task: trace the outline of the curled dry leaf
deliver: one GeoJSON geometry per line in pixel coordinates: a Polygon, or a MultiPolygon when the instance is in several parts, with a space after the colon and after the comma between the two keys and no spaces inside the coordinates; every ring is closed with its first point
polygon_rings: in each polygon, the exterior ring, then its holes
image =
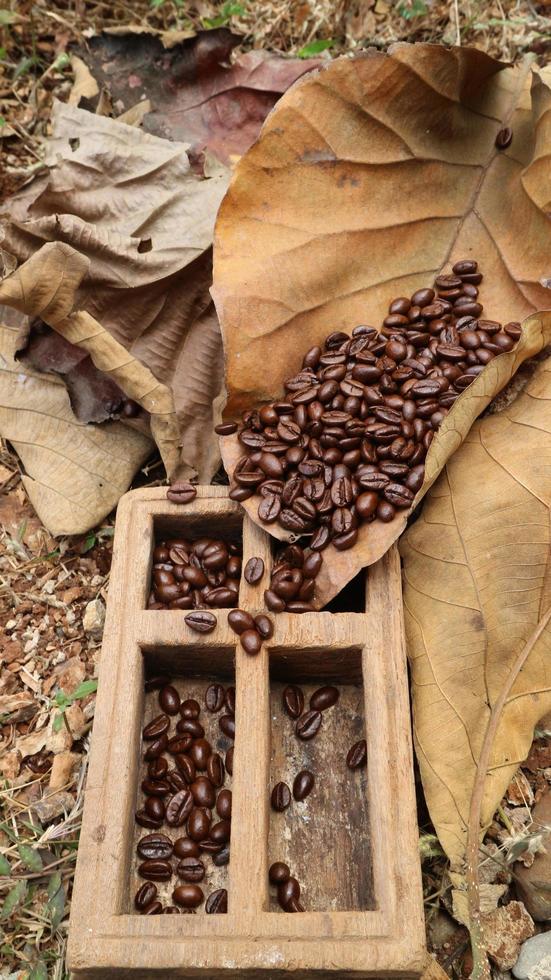
{"type": "MultiPolygon", "coordinates": [[[[283,380],[300,367],[303,353],[335,329],[349,331],[360,322],[381,323],[391,298],[430,284],[436,273],[461,257],[476,257],[485,275],[481,296],[488,318],[524,321],[522,339],[513,353],[497,357],[457,401],[437,433],[427,456],[425,481],[413,504],[417,504],[450,456],[458,448],[475,419],[525,359],[537,353],[551,338],[548,318],[533,313],[551,305],[551,295],[541,280],[551,272],[550,168],[551,132],[551,90],[528,66],[508,68],[475,49],[397,44],[386,54],[371,51],[354,59],[340,59],[300,81],[284,96],[266,122],[259,140],[239,163],[218,215],[215,236],[213,293],[224,337],[228,399],[226,418],[236,417],[244,408],[279,397],[283,380]],[[507,151],[496,150],[495,136],[505,123],[513,128],[514,139],[507,151]]],[[[363,525],[355,548],[340,553],[330,546],[318,580],[317,606],[323,606],[362,567],[376,561],[406,527],[407,511],[390,523],[363,525]]],[[[236,437],[220,441],[227,470],[232,471],[238,453],[236,437]]],[[[244,504],[250,516],[257,520],[255,499],[244,504]]],[[[270,532],[281,538],[290,536],[271,525],[270,532]]]]}
{"type": "MultiPolygon", "coordinates": [[[[551,361],[543,362],[523,393],[505,410],[475,423],[459,451],[451,458],[428,496],[420,516],[402,538],[405,616],[412,675],[415,744],[429,810],[440,840],[451,861],[455,884],[464,888],[467,874],[470,925],[475,931],[479,912],[476,881],[480,835],[489,822],[515,771],[528,754],[536,725],[551,708],[551,485],[548,472],[551,455],[551,361]]],[[[542,315],[551,329],[551,313],[542,315]]]]}
{"type": "Polygon", "coordinates": [[[298,78],[320,63],[317,59],[291,59],[257,50],[240,55],[231,64],[231,53],[242,39],[226,28],[199,32],[190,38],[172,34],[157,36],[145,31],[106,32],[90,39],[82,55],[96,80],[109,90],[113,100],[127,109],[147,96],[153,109],[144,120],[144,129],[157,135],[191,143],[190,153],[196,161],[207,147],[220,161],[229,162],[233,156],[243,154],[257,138],[261,124],[283,92],[298,78]]]}
{"type": "Polygon", "coordinates": [[[0,325],[0,431],[17,452],[24,470],[22,481],[31,502],[42,522],[54,534],[75,534],[82,533],[99,523],[116,505],[120,496],[127,490],[135,472],[151,453],[153,445],[149,438],[116,421],[110,421],[99,427],[85,425],[74,416],[64,384],[55,377],[23,368],[14,358],[18,332],[0,325]]]}
{"type": "Polygon", "coordinates": [[[110,417],[118,387],[151,413],[151,427],[169,475],[194,476],[207,483],[218,466],[219,452],[213,429],[213,402],[222,391],[221,342],[209,290],[211,275],[211,245],[214,217],[227,183],[227,172],[220,166],[212,178],[201,180],[192,174],[184,146],[144,134],[139,129],[71,107],[56,104],[49,155],[50,171],[14,202],[4,229],[3,248],[12,269],[15,261],[20,267],[0,285],[0,300],[48,323],[61,338],[57,349],[52,336],[47,351],[31,343],[29,353],[34,367],[47,367],[57,358],[60,363],[67,357],[67,342],[78,348],[73,354],[80,365],[83,352],[89,354],[97,371],[93,378],[88,369],[78,377],[84,421],[110,417]]]}

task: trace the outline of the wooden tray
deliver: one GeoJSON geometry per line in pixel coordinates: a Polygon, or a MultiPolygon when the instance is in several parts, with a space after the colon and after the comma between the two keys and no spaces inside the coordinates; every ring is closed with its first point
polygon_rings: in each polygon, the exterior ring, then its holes
{"type": "Polygon", "coordinates": [[[164,487],[135,491],[123,497],[119,505],[90,764],[70,923],[68,964],[74,978],[156,977],[277,978],[398,977],[411,980],[422,975],[424,928],[412,762],[406,663],[404,649],[399,558],[395,548],[369,570],[364,611],[274,615],[275,632],[257,657],[247,657],[227,623],[228,610],[216,610],[218,625],[212,633],[200,636],[185,626],[185,611],[146,611],[154,542],[168,535],[243,534],[244,561],[258,554],[266,561],[265,580],[251,587],[241,578],[239,606],[255,614],[261,611],[271,563],[271,540],[227,496],[226,487],[199,487],[196,500],[186,507],[168,503],[164,487]],[[140,728],[158,710],[154,694],[143,697],[144,663],[178,674],[177,687],[193,694],[210,677],[237,686],[231,861],[209,881],[210,887],[228,887],[229,907],[227,915],[138,915],[132,906],[137,883],[135,840],[146,832],[133,824],[141,777],[140,728]],[[333,679],[341,689],[340,703],[324,715],[324,728],[312,742],[299,743],[279,705],[282,683],[298,681],[308,693],[325,679],[333,679]],[[300,882],[305,913],[286,914],[275,904],[266,869],[273,860],[287,860],[300,882]],[[297,769],[310,765],[316,774],[316,788],[307,800],[278,815],[269,806],[270,787],[281,778],[291,784],[297,769]],[[343,764],[348,747],[363,735],[362,710],[368,749],[368,770],[352,773],[343,764]]]}

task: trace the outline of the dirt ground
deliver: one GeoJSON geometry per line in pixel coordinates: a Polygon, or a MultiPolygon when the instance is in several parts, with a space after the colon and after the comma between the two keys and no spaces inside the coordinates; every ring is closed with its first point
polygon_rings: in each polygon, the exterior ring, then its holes
{"type": "MultiPolygon", "coordinates": [[[[108,590],[114,514],[97,530],[79,538],[53,539],[41,525],[26,500],[15,455],[4,445],[0,455],[0,896],[0,976],[36,980],[65,978],[64,951],[87,764],[104,610],[108,590]]],[[[0,12],[0,198],[3,202],[41,166],[44,138],[49,132],[52,98],[67,99],[73,80],[67,50],[107,27],[130,25],[166,30],[187,30],[226,25],[244,36],[243,45],[284,53],[318,54],[323,48],[333,55],[402,40],[471,44],[511,62],[531,51],[541,65],[551,60],[551,2],[504,0],[441,3],[434,0],[315,0],[207,3],[160,0],[129,2],[9,0],[0,12]]],[[[433,833],[419,786],[419,815],[429,945],[449,977],[469,977],[471,965],[467,931],[451,921],[446,864],[433,833]]],[[[538,765],[526,765],[506,795],[488,839],[496,842],[511,826],[511,796],[528,809],[543,793],[551,776],[551,744],[543,738],[533,743],[538,765]]],[[[140,485],[162,481],[162,469],[154,459],[139,475],[140,485]]]]}

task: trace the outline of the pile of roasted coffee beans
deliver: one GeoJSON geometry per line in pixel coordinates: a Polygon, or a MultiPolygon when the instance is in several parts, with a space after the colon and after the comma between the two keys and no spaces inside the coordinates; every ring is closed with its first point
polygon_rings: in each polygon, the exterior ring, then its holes
{"type": "MultiPolygon", "coordinates": [[[[284,382],[285,396],[256,410],[244,412],[238,436],[243,452],[233,471],[230,498],[241,501],[257,495],[259,519],[266,525],[277,524],[299,537],[308,535],[311,550],[321,552],[330,542],[340,551],[354,546],[361,523],[392,520],[398,511],[409,508],[423,482],[425,458],[434,434],[457,399],[495,356],[513,349],[521,334],[520,324],[481,319],[483,309],[477,293],[482,277],[473,259],[456,262],[451,273],[437,276],[433,288],[418,289],[411,297],[393,298],[380,330],[373,326],[357,325],[350,336],[338,330],[328,336],[323,345],[308,350],[298,373],[284,382]]],[[[296,570],[285,574],[287,596],[269,590],[286,602],[288,611],[305,611],[290,604],[306,602],[310,583],[294,588],[299,576],[296,570]]],[[[237,431],[236,423],[225,423],[216,430],[224,435],[237,431]]]]}
{"type": "Polygon", "coordinates": [[[232,629],[239,637],[242,648],[250,655],[254,655],[259,652],[263,641],[270,638],[273,634],[273,624],[268,616],[261,614],[254,617],[243,609],[233,609],[228,614],[228,623],[232,629]]]}
{"type": "Polygon", "coordinates": [[[298,613],[311,612],[314,608],[311,602],[315,592],[315,581],[323,562],[323,555],[309,547],[302,547],[298,542],[281,548],[275,558],[271,571],[270,588],[264,591],[264,600],[268,609],[275,613],[285,611],[298,613]]]}
{"type": "MultiPolygon", "coordinates": [[[[321,729],[323,713],[337,704],[340,694],[338,688],[332,685],[324,685],[313,692],[309,701],[309,708],[305,711],[305,699],[303,690],[299,685],[289,684],[282,691],[282,702],[284,711],[294,722],[294,731],[296,736],[303,741],[308,741],[314,738],[321,729]]],[[[292,789],[283,781],[278,782],[272,787],[270,799],[272,810],[281,813],[289,808],[293,799],[297,802],[302,802],[308,797],[314,788],[316,780],[314,774],[309,769],[301,769],[294,778],[292,789]]],[[[277,887],[278,902],[285,912],[296,912],[304,910],[300,903],[300,885],[297,879],[291,876],[288,866],[282,862],[275,862],[269,869],[269,881],[277,887]]],[[[351,770],[363,768],[367,763],[367,746],[365,740],[361,740],[351,747],[346,757],[346,764],[351,770]]]]}
{"type": "MultiPolygon", "coordinates": [[[[144,914],[191,912],[203,904],[207,913],[227,913],[227,889],[215,889],[206,899],[201,884],[206,874],[205,861],[209,856],[218,867],[229,864],[232,797],[231,790],[224,787],[226,773],[233,774],[233,744],[226,750],[224,759],[205,736],[205,726],[200,722],[201,706],[194,698],[182,699],[168,677],[157,676],[146,680],[146,691],[158,691],[160,712],[143,730],[144,756],[147,772],[141,784],[144,802],[135,814],[136,823],[151,831],[138,842],[137,851],[140,860],[137,873],[146,880],[135,895],[135,908],[144,914]],[[169,882],[175,874],[180,881],[172,892],[172,905],[162,907],[155,882],[169,882]],[[170,732],[174,720],[175,730],[170,732]]],[[[207,686],[204,696],[204,706],[209,717],[219,713],[218,726],[223,736],[232,741],[235,735],[235,688],[213,683],[207,686]]]]}
{"type": "MultiPolygon", "coordinates": [[[[152,590],[148,602],[147,609],[181,609],[186,610],[210,608],[230,608],[237,605],[242,562],[241,544],[232,541],[228,542],[218,538],[200,537],[195,540],[183,539],[166,539],[157,544],[153,551],[152,590]]],[[[210,618],[214,620],[212,629],[216,623],[215,617],[210,618]]],[[[212,621],[207,616],[205,623],[212,621]]],[[[197,622],[201,623],[201,617],[197,617],[197,622]]]]}

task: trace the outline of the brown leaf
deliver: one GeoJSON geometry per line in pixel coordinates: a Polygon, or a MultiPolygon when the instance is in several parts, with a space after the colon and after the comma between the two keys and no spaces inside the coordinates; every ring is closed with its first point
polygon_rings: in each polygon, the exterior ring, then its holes
{"type": "Polygon", "coordinates": [[[82,533],[100,522],[115,506],[119,498],[127,489],[136,470],[151,452],[152,444],[149,439],[118,422],[109,422],[100,427],[87,426],[77,420],[70,408],[68,394],[62,382],[50,375],[40,374],[24,368],[13,359],[18,338],[16,332],[0,325],[0,434],[12,444],[24,467],[23,483],[32,504],[43,524],[54,534],[73,534],[82,533]]]}
{"type": "MultiPolygon", "coordinates": [[[[215,175],[202,181],[193,175],[183,145],[157,139],[133,127],[77,109],[56,104],[50,160],[58,159],[45,180],[14,203],[13,216],[4,231],[4,250],[23,265],[0,286],[0,298],[35,317],[41,318],[72,344],[71,355],[77,362],[84,348],[101,374],[100,394],[108,394],[99,408],[89,372],[77,380],[87,419],[105,416],[113,408],[109,391],[120,388],[152,414],[151,427],[170,475],[195,476],[207,483],[218,466],[219,452],[213,432],[212,400],[221,393],[221,341],[209,292],[211,277],[211,240],[215,213],[227,183],[227,172],[219,166],[215,175]]],[[[54,358],[68,349],[62,340],[53,350],[54,358]]]]}
{"type": "MultiPolygon", "coordinates": [[[[501,320],[525,320],[523,337],[514,354],[499,356],[456,403],[442,425],[427,456],[425,484],[415,499],[416,505],[465,436],[474,419],[505,384],[522,361],[539,351],[551,338],[548,318],[529,314],[551,304],[551,296],[540,280],[551,271],[551,220],[545,212],[550,196],[549,168],[543,165],[551,149],[550,90],[537,75],[531,78],[529,67],[506,68],[478,50],[397,44],[386,54],[371,51],[354,59],[340,59],[297,83],[282,99],[263,127],[260,140],[239,163],[217,218],[213,293],[222,328],[227,363],[228,417],[235,417],[243,408],[280,396],[283,379],[298,369],[304,352],[336,328],[350,330],[360,322],[381,323],[390,299],[430,283],[439,270],[461,257],[476,256],[486,277],[481,294],[487,316],[501,320]],[[496,150],[495,135],[506,122],[516,134],[508,151],[496,150]]],[[[407,512],[385,526],[377,522],[361,527],[358,545],[346,552],[328,551],[318,581],[320,607],[363,567],[378,559],[406,526],[407,512]]],[[[236,440],[224,439],[221,444],[227,470],[236,458],[236,440]]],[[[256,505],[246,501],[247,512],[256,519],[256,505]]],[[[271,534],[286,535],[270,525],[271,534]]]]}
{"type": "Polygon", "coordinates": [[[551,672],[550,512],[551,500],[547,461],[551,453],[551,361],[544,361],[525,391],[506,410],[476,422],[462,446],[448,463],[426,499],[421,515],[402,538],[405,616],[412,677],[415,743],[427,802],[438,836],[456,871],[462,872],[473,791],[484,750],[489,749],[488,775],[484,771],[480,829],[487,826],[513,775],[529,752],[535,725],[551,709],[551,672]],[[495,736],[488,726],[495,724],[495,736]]]}
{"type": "Polygon", "coordinates": [[[104,33],[90,39],[87,50],[81,52],[96,79],[110,91],[114,101],[128,108],[146,96],[151,101],[152,111],[144,120],[144,129],[157,135],[189,142],[195,160],[207,147],[221,160],[229,162],[233,155],[242,155],[257,138],[260,126],[283,92],[298,78],[319,64],[319,60],[291,59],[256,50],[245,53],[229,64],[232,51],[241,39],[226,28],[201,32],[183,40],[141,32],[104,33]]]}

